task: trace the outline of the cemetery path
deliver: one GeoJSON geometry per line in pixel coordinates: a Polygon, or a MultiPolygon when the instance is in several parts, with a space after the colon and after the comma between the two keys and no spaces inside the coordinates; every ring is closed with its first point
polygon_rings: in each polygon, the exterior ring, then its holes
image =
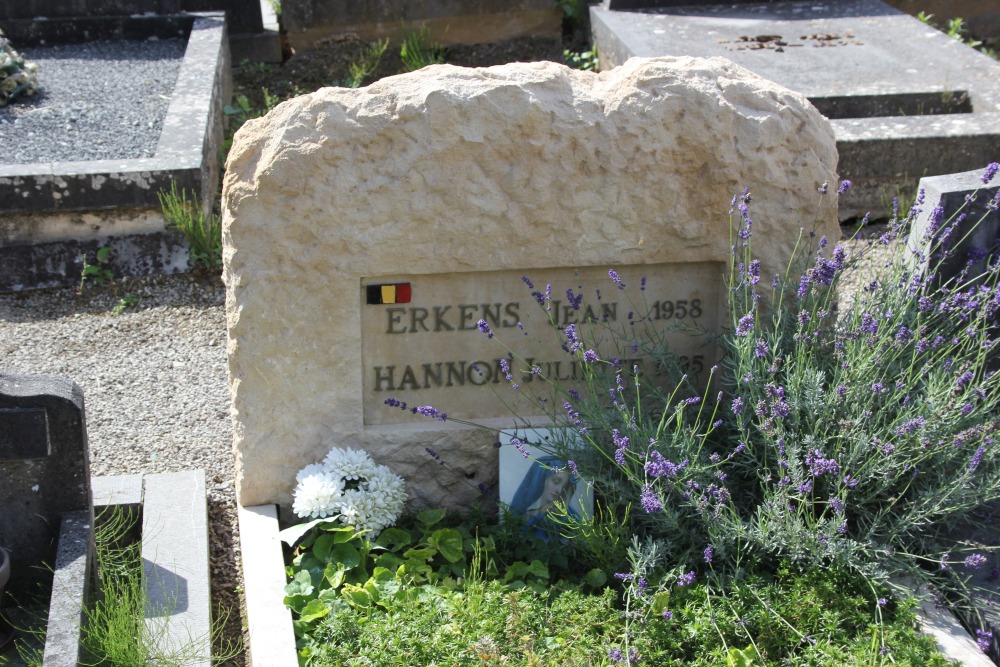
{"type": "Polygon", "coordinates": [[[232,427],[230,418],[223,286],[218,279],[207,281],[184,275],[118,281],[109,285],[87,286],[80,296],[71,288],[0,295],[0,370],[11,373],[63,375],[77,383],[84,391],[92,475],[105,475],[170,472],[200,468],[205,471],[209,506],[213,606],[230,610],[226,634],[231,640],[240,638],[240,560],[235,507],[232,427]],[[113,311],[126,295],[139,297],[138,304],[117,314],[113,311]]]}

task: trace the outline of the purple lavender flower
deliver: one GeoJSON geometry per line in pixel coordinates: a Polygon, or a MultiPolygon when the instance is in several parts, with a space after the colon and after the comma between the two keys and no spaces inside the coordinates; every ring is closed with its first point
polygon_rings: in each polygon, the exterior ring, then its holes
{"type": "Polygon", "coordinates": [[[883,597],[884,598],[879,598],[877,601],[877,605],[880,609],[881,608],[885,607],[888,603],[888,599],[883,597]]]}
{"type": "Polygon", "coordinates": [[[837,194],[840,195],[845,194],[852,185],[851,181],[846,179],[842,181],[837,190],[837,194]]]}
{"type": "Polygon", "coordinates": [[[599,357],[597,353],[592,349],[588,349],[584,354],[584,361],[587,363],[594,363],[598,361],[599,357]]]}
{"type": "Polygon", "coordinates": [[[534,285],[530,279],[526,275],[522,275],[522,281],[526,284],[528,288],[533,290],[534,289],[534,285]]]}
{"type": "Polygon", "coordinates": [[[921,416],[909,420],[895,430],[896,435],[911,434],[918,430],[923,428],[926,424],[926,420],[921,416]]]}
{"type": "Polygon", "coordinates": [[[572,475],[577,476],[579,475],[577,464],[572,460],[567,460],[567,467],[572,475]]]}
{"type": "Polygon", "coordinates": [[[480,319],[477,323],[477,327],[482,333],[486,334],[489,339],[491,339],[494,337],[494,333],[490,329],[489,325],[484,319],[480,319]]]}
{"type": "Polygon", "coordinates": [[[739,321],[735,334],[738,337],[747,337],[749,333],[753,328],[754,324],[754,316],[752,312],[742,317],[739,321]]]}
{"type": "Polygon", "coordinates": [[[981,445],[980,445],[969,462],[967,469],[970,474],[979,466],[985,453],[985,448],[981,445]]]}
{"type": "Polygon", "coordinates": [[[714,556],[714,549],[710,546],[705,548],[703,555],[705,563],[711,564],[714,556]]]}
{"type": "Polygon", "coordinates": [[[741,414],[744,408],[744,403],[742,397],[738,396],[732,401],[731,408],[733,414],[741,414]]]}
{"type": "Polygon", "coordinates": [[[443,465],[444,461],[440,457],[437,452],[429,447],[424,447],[427,454],[440,464],[443,465]]]}
{"type": "Polygon", "coordinates": [[[973,371],[966,371],[956,380],[956,384],[957,388],[962,389],[972,381],[974,377],[973,371]]]}
{"type": "Polygon", "coordinates": [[[966,416],[974,410],[974,406],[970,403],[965,403],[961,409],[962,416],[966,416]]]}
{"type": "Polygon", "coordinates": [[[443,422],[447,420],[447,415],[429,405],[425,406],[419,406],[411,409],[412,414],[418,414],[438,420],[443,422]]]}
{"type": "Polygon", "coordinates": [[[981,178],[981,182],[984,184],[988,184],[993,178],[996,174],[1000,167],[1000,163],[992,162],[985,168],[983,176],[981,178]]]}
{"type": "Polygon", "coordinates": [[[685,586],[690,585],[694,582],[696,575],[694,571],[679,576],[677,582],[677,586],[681,587],[685,586]]]}
{"type": "Polygon", "coordinates": [[[976,643],[979,649],[985,654],[991,647],[993,639],[993,635],[992,631],[985,631],[977,628],[976,633],[977,638],[976,643]]]}
{"type": "Polygon", "coordinates": [[[871,314],[867,312],[863,314],[860,329],[861,332],[875,335],[878,330],[878,322],[871,314]]]}
{"type": "Polygon", "coordinates": [[[570,289],[567,289],[567,299],[572,308],[577,311],[580,310],[582,304],[583,298],[583,294],[575,295],[571,287],[570,289]]]}
{"type": "Polygon", "coordinates": [[[845,509],[845,505],[843,501],[839,498],[835,496],[831,496],[828,500],[828,504],[835,514],[840,515],[844,513],[845,509]]]}
{"type": "Polygon", "coordinates": [[[987,558],[983,555],[979,553],[973,553],[964,560],[964,566],[971,569],[981,569],[986,564],[987,558]]]}
{"type": "Polygon", "coordinates": [[[797,295],[799,299],[803,299],[807,295],[810,282],[808,275],[804,274],[800,277],[799,286],[797,291],[797,295]]]}
{"type": "Polygon", "coordinates": [[[618,273],[614,269],[610,269],[608,273],[610,279],[617,285],[619,289],[624,289],[625,287],[618,273]]]}
{"type": "Polygon", "coordinates": [[[657,495],[649,484],[643,486],[641,497],[641,504],[646,513],[652,514],[662,510],[662,506],[657,495]]]}
{"type": "Polygon", "coordinates": [[[564,332],[568,343],[570,352],[575,352],[581,349],[582,345],[577,337],[575,324],[570,324],[565,327],[564,332]]]}
{"type": "Polygon", "coordinates": [[[662,618],[669,621],[673,618],[673,614],[672,612],[668,610],[664,610],[662,614],[662,618]]]}
{"type": "Polygon", "coordinates": [[[657,478],[662,477],[675,478],[680,470],[681,470],[687,465],[688,461],[686,460],[679,464],[675,464],[665,458],[657,450],[652,450],[644,467],[645,472],[651,477],[657,478]]]}
{"type": "Polygon", "coordinates": [[[805,460],[806,465],[810,467],[811,474],[815,477],[819,477],[825,474],[837,475],[841,469],[839,463],[833,458],[827,459],[823,457],[823,453],[819,449],[815,449],[806,455],[805,460]]]}
{"type": "Polygon", "coordinates": [[[515,437],[511,439],[511,443],[524,458],[529,458],[529,453],[524,444],[520,439],[515,437]]]}
{"type": "Polygon", "coordinates": [[[397,407],[402,410],[406,410],[407,404],[398,400],[394,398],[387,398],[384,402],[385,405],[391,407],[397,407]]]}
{"type": "Polygon", "coordinates": [[[757,285],[760,278],[760,261],[757,259],[753,259],[749,264],[747,271],[748,278],[751,285],[757,285]]]}
{"type": "Polygon", "coordinates": [[[755,346],[755,356],[758,358],[762,358],[767,356],[769,349],[766,342],[762,339],[757,339],[755,346]]]}

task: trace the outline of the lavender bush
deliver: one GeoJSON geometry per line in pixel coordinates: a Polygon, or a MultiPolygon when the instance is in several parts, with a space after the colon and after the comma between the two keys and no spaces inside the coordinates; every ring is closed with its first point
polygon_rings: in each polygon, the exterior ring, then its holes
{"type": "MultiPolygon", "coordinates": [[[[714,340],[723,347],[723,361],[695,383],[644,316],[615,331],[595,322],[590,340],[576,326],[556,327],[566,352],[576,358],[583,377],[577,387],[554,384],[551,420],[570,434],[557,454],[576,475],[593,485],[597,507],[592,517],[550,512],[556,530],[576,547],[584,565],[615,572],[625,591],[626,614],[638,619],[667,616],[670,591],[707,579],[724,591],[728,582],[790,562],[803,568],[834,567],[881,585],[900,574],[924,581],[944,569],[958,573],[949,581],[962,585],[962,572],[989,562],[981,552],[957,546],[948,529],[975,523],[975,511],[1000,499],[1000,386],[996,370],[1000,307],[1000,256],[995,248],[966,248],[976,221],[934,213],[931,226],[919,239],[905,236],[922,204],[922,195],[905,217],[894,215],[883,235],[857,250],[803,233],[785,276],[763,276],[754,254],[749,191],[733,199],[729,296],[730,330],[714,340]],[[600,357],[594,340],[617,336],[625,349],[655,361],[641,369],[600,357]],[[846,272],[874,270],[856,296],[839,289],[846,272]],[[940,271],[958,258],[965,266],[955,277],[940,271]],[[878,266],[867,254],[887,258],[878,266]]],[[[530,372],[545,381],[545,376],[509,347],[508,381],[530,372]]],[[[533,293],[543,309],[550,308],[552,285],[533,293]]],[[[439,410],[423,405],[413,411],[444,420],[439,410]]],[[[1000,168],[995,162],[982,175],[987,184],[1000,168]]],[[[582,309],[582,296],[569,293],[569,302],[582,309]]],[[[621,280],[612,269],[608,277],[617,288],[621,280]]],[[[618,650],[629,656],[628,637],[618,650]]],[[[531,443],[516,443],[530,456],[531,443]]],[[[485,321],[481,332],[495,339],[485,321]]],[[[643,313],[641,293],[634,305],[643,313]]],[[[880,610],[885,600],[871,600],[880,610]]]]}

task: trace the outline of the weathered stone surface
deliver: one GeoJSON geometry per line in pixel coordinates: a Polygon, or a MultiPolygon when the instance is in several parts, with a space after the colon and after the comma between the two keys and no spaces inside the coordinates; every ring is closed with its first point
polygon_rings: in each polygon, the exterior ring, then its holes
{"type": "Polygon", "coordinates": [[[477,483],[495,484],[497,461],[493,434],[429,420],[365,426],[361,308],[369,281],[417,280],[426,275],[521,270],[545,285],[545,269],[718,263],[718,302],[724,298],[723,270],[730,253],[729,210],[732,197],[748,185],[753,191],[754,243],[765,277],[783,270],[801,228],[837,237],[836,201],[816,195],[822,183],[836,184],[836,153],[830,124],[803,98],[723,59],[633,59],[620,68],[596,75],[545,62],[481,69],[435,66],[356,90],[326,89],[284,103],[263,119],[246,123],[235,139],[224,184],[224,255],[238,491],[241,504],[289,503],[296,472],[334,446],[363,447],[407,479],[418,504],[466,505],[478,495],[477,483]],[[423,449],[431,446],[451,465],[442,468],[423,449]]]}

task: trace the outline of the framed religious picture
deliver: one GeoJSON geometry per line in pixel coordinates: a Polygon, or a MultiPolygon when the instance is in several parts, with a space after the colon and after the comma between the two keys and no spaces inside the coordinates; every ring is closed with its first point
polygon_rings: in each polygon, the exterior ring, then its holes
{"type": "Polygon", "coordinates": [[[558,528],[549,518],[550,511],[558,520],[558,507],[564,506],[569,517],[579,518],[592,516],[593,494],[591,485],[582,480],[576,472],[570,452],[581,445],[571,432],[565,429],[520,429],[500,432],[500,502],[513,514],[523,518],[526,530],[547,541],[558,528]]]}

